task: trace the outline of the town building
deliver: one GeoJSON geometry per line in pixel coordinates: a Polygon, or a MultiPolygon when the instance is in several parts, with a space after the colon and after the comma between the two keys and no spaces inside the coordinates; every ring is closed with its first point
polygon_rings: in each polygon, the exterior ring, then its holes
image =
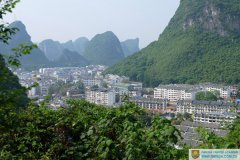
{"type": "Polygon", "coordinates": [[[171,85],[159,85],[158,87],[154,88],[154,98],[157,99],[167,99],[167,100],[175,102],[179,100],[194,100],[195,98],[196,92],[197,94],[197,88],[196,90],[195,86],[190,85],[178,84],[180,85],[173,84],[171,85]]]}
{"type": "Polygon", "coordinates": [[[94,90],[90,90],[90,89],[86,91],[86,100],[92,103],[103,105],[109,106],[113,106],[116,100],[115,98],[116,94],[114,90],[100,89],[94,90]]]}
{"type": "Polygon", "coordinates": [[[142,95],[142,83],[136,82],[130,82],[126,83],[119,83],[112,85],[111,84],[111,88],[115,90],[116,91],[116,95],[117,94],[120,96],[126,95],[130,97],[130,98],[134,97],[138,97],[142,95]]]}
{"type": "Polygon", "coordinates": [[[218,136],[222,137],[226,136],[229,132],[228,130],[224,130],[220,124],[212,123],[195,122],[185,121],[184,121],[180,124],[175,126],[181,133],[183,139],[179,142],[178,141],[179,145],[186,144],[190,145],[191,146],[198,146],[202,143],[201,138],[197,132],[196,131],[199,127],[203,127],[204,128],[210,132],[213,133],[218,136]]]}
{"type": "Polygon", "coordinates": [[[197,113],[201,114],[202,113],[219,112],[218,113],[230,112],[231,109],[235,109],[233,108],[231,108],[231,104],[227,102],[219,101],[221,102],[215,101],[189,101],[179,100],[177,103],[177,113],[182,113],[182,114],[186,112],[192,114],[197,113]]]}
{"type": "Polygon", "coordinates": [[[86,85],[86,87],[91,86],[89,87],[96,85],[100,86],[102,84],[102,80],[100,79],[93,78],[90,78],[86,79],[82,79],[82,81],[85,87],[86,85]]]}
{"type": "Polygon", "coordinates": [[[206,91],[212,92],[216,91],[219,92],[219,96],[224,99],[226,99],[230,98],[231,94],[231,90],[232,90],[231,86],[225,86],[213,84],[209,84],[207,85],[203,85],[203,90],[206,91]]]}
{"type": "Polygon", "coordinates": [[[153,99],[139,98],[135,98],[130,100],[132,101],[138,105],[139,107],[147,109],[153,111],[161,112],[165,112],[167,107],[168,101],[166,100],[159,100],[153,99]]]}
{"type": "Polygon", "coordinates": [[[227,112],[223,113],[217,112],[211,112],[209,113],[197,113],[193,114],[194,119],[193,117],[194,122],[212,123],[216,123],[224,125],[224,123],[230,123],[234,121],[237,117],[237,114],[235,113],[227,112]]]}

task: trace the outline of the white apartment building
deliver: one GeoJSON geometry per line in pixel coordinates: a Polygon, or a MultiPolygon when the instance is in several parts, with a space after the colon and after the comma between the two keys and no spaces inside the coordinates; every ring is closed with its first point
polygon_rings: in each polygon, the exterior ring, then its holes
{"type": "Polygon", "coordinates": [[[220,95],[220,97],[226,99],[230,98],[231,92],[231,87],[229,86],[222,86],[218,85],[220,86],[216,85],[209,85],[207,86],[206,87],[205,85],[204,90],[212,92],[217,91],[219,91],[220,95]]]}
{"type": "Polygon", "coordinates": [[[152,99],[142,98],[137,98],[130,100],[132,101],[138,105],[139,107],[154,111],[162,111],[162,112],[166,111],[168,101],[167,103],[167,100],[152,99]]]}
{"type": "Polygon", "coordinates": [[[193,115],[193,121],[195,122],[212,123],[216,123],[224,125],[224,123],[230,123],[234,121],[237,117],[237,114],[236,113],[232,113],[224,112],[226,113],[210,112],[212,113],[202,114],[204,113],[200,114],[197,114],[197,113],[193,115]]]}
{"type": "Polygon", "coordinates": [[[97,90],[95,91],[90,90],[86,91],[86,100],[92,103],[98,104],[101,105],[112,106],[115,102],[116,101],[115,98],[116,94],[114,90],[97,90]]]}
{"type": "Polygon", "coordinates": [[[40,91],[42,96],[44,96],[48,95],[48,87],[46,86],[40,86],[40,91]]]}
{"type": "Polygon", "coordinates": [[[195,95],[197,91],[193,86],[189,85],[160,85],[159,87],[155,88],[154,89],[154,98],[157,99],[166,99],[170,101],[174,101],[183,100],[193,100],[195,99],[195,95]]]}
{"type": "Polygon", "coordinates": [[[91,86],[89,87],[96,85],[100,86],[102,82],[102,80],[101,79],[97,79],[93,78],[95,79],[82,79],[84,86],[91,86]]]}
{"type": "Polygon", "coordinates": [[[197,113],[199,114],[204,113],[208,113],[215,112],[222,113],[229,112],[232,108],[231,109],[231,104],[227,102],[208,101],[187,101],[181,100],[177,102],[176,112],[178,113],[182,113],[182,114],[187,112],[188,113],[193,114],[197,113]]]}

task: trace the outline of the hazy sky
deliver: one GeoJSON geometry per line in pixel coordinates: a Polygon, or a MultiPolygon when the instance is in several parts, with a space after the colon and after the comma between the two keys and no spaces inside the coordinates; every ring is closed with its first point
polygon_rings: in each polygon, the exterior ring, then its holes
{"type": "Polygon", "coordinates": [[[14,14],[8,16],[4,19],[8,21],[21,20],[25,25],[34,42],[39,42],[45,39],[53,39],[62,42],[69,40],[74,40],[80,37],[84,36],[90,39],[95,35],[107,31],[113,31],[121,41],[132,38],[140,38],[140,47],[145,47],[151,42],[157,39],[159,35],[164,29],[174,14],[179,4],[180,0],[21,0],[21,1],[14,10],[14,14]]]}

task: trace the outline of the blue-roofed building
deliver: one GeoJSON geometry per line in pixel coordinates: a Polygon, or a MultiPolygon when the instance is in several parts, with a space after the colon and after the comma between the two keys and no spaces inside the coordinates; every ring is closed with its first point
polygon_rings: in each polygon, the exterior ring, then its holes
{"type": "Polygon", "coordinates": [[[237,99],[235,102],[235,103],[237,107],[239,103],[240,105],[240,99],[237,99]]]}

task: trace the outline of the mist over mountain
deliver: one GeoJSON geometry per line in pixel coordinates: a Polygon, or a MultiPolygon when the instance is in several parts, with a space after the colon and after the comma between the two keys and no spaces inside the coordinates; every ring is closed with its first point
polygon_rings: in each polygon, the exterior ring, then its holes
{"type": "Polygon", "coordinates": [[[123,50],[125,57],[127,57],[139,51],[140,50],[139,47],[139,39],[137,38],[135,39],[129,39],[125,41],[121,42],[121,46],[123,50]]]}
{"type": "Polygon", "coordinates": [[[110,66],[117,63],[118,62],[125,57],[122,49],[121,44],[119,40],[116,35],[112,32],[111,31],[107,31],[107,32],[100,34],[98,34],[94,37],[92,39],[89,43],[85,51],[84,56],[85,58],[89,60],[91,64],[98,64],[110,66]]]}
{"type": "Polygon", "coordinates": [[[61,44],[57,41],[54,41],[50,39],[46,40],[45,40],[38,44],[40,45],[38,45],[39,49],[40,49],[44,52],[46,56],[50,61],[54,61],[58,59],[62,54],[63,48],[61,44]]]}
{"type": "Polygon", "coordinates": [[[112,73],[129,76],[131,80],[142,81],[147,86],[156,86],[162,83],[198,83],[202,82],[225,83],[229,84],[234,83],[240,83],[240,77],[239,73],[240,67],[240,12],[240,1],[236,0],[203,0],[199,1],[195,0],[181,0],[180,5],[175,14],[166,28],[159,38],[159,39],[137,53],[125,59],[107,70],[106,73],[112,73]]]}
{"type": "MultiPolygon", "coordinates": [[[[0,45],[1,53],[7,55],[13,54],[12,52],[12,48],[14,48],[18,47],[19,44],[33,44],[31,40],[31,38],[29,34],[27,33],[25,25],[21,22],[20,21],[16,21],[10,24],[11,29],[12,28],[18,28],[18,31],[16,31],[16,34],[12,36],[12,38],[7,42],[9,43],[8,45],[1,43],[0,45]]],[[[31,54],[20,57],[20,60],[23,68],[30,69],[36,68],[42,66],[46,66],[50,63],[49,62],[44,53],[39,49],[33,49],[31,53],[31,54]]]]}
{"type": "MultiPolygon", "coordinates": [[[[91,41],[84,37],[80,37],[74,41],[70,40],[64,43],[50,39],[46,39],[38,44],[39,49],[33,49],[30,55],[25,55],[20,58],[21,64],[22,62],[22,67],[30,70],[35,69],[42,67],[47,67],[64,66],[82,66],[90,64],[97,64],[111,66],[115,64],[121,60],[126,56],[128,56],[138,51],[139,49],[139,39],[130,39],[125,41],[121,43],[117,37],[113,32],[109,31],[101,34],[98,34],[91,39],[91,41]],[[75,58],[70,58],[72,56],[75,58]],[[66,62],[63,61],[66,60],[66,62]]],[[[17,34],[9,41],[9,45],[0,44],[1,52],[8,55],[12,53],[11,49],[16,47],[20,44],[24,44],[26,43],[33,44],[24,24],[20,21],[16,21],[9,25],[12,27],[18,28],[17,34]]]]}
{"type": "Polygon", "coordinates": [[[75,47],[75,51],[76,51],[81,55],[83,55],[87,46],[88,46],[89,42],[89,40],[85,37],[81,37],[77,39],[73,42],[73,43],[75,47]]]}
{"type": "Polygon", "coordinates": [[[71,51],[79,53],[81,55],[83,55],[84,52],[86,47],[87,46],[89,41],[88,39],[84,37],[81,37],[74,41],[70,40],[64,43],[60,43],[60,42],[49,39],[43,41],[39,43],[39,47],[45,54],[50,61],[54,61],[58,59],[63,53],[63,50],[66,49],[70,50],[71,51]]]}
{"type": "Polygon", "coordinates": [[[61,56],[54,62],[54,65],[58,67],[81,67],[89,65],[88,59],[87,61],[83,56],[82,56],[78,53],[74,51],[71,51],[67,49],[64,49],[61,56]]]}

